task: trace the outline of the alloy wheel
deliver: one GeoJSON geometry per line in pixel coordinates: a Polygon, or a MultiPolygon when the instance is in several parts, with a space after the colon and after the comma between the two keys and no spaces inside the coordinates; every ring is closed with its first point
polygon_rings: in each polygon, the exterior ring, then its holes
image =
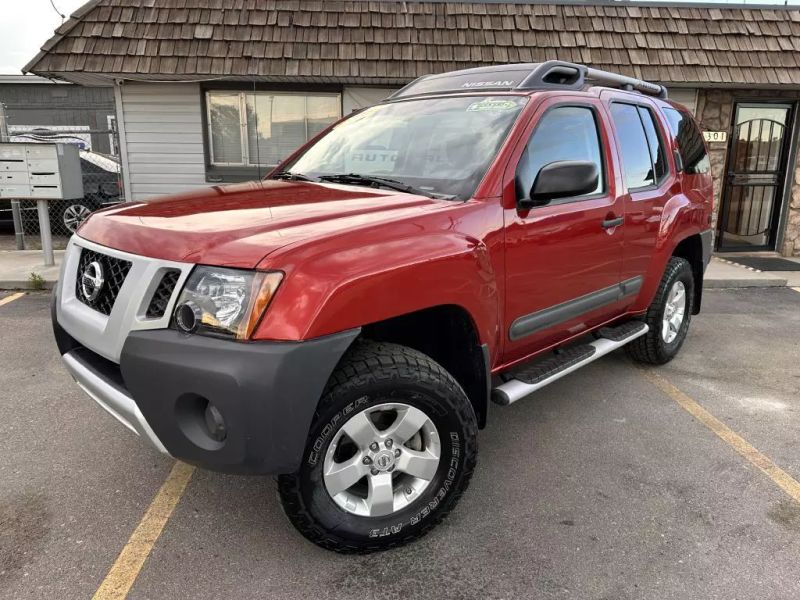
{"type": "Polygon", "coordinates": [[[668,293],[662,321],[662,337],[666,343],[671,343],[678,337],[686,312],[686,290],[683,281],[675,281],[668,293]]]}
{"type": "Polygon", "coordinates": [[[69,206],[64,210],[63,217],[63,222],[68,231],[72,233],[75,233],[80,225],[88,218],[92,211],[86,206],[79,204],[74,204],[69,206]]]}
{"type": "Polygon", "coordinates": [[[356,414],[346,421],[331,441],[324,460],[323,475],[326,490],[335,503],[346,512],[360,516],[375,517],[390,515],[406,507],[419,497],[428,486],[438,470],[441,453],[441,442],[435,424],[422,410],[404,403],[385,403],[370,407],[356,414]]]}

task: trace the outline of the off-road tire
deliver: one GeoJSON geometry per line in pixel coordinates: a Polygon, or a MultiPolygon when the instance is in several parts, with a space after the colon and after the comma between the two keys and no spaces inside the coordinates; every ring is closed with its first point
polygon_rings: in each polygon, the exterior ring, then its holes
{"type": "Polygon", "coordinates": [[[649,332],[627,344],[625,348],[628,355],[635,360],[642,363],[657,365],[665,364],[673,359],[679,351],[686,337],[690,323],[694,297],[694,278],[690,263],[685,259],[678,257],[671,257],[668,263],[655,296],[644,317],[644,321],[649,327],[649,332]],[[662,323],[669,291],[677,280],[683,282],[686,292],[685,303],[686,301],[685,314],[676,338],[668,344],[662,335],[662,323]]]}
{"type": "Polygon", "coordinates": [[[477,448],[477,420],[472,406],[461,387],[447,371],[425,354],[397,344],[358,340],[347,353],[331,377],[320,401],[310,430],[301,468],[297,473],[278,477],[278,492],[284,511],[291,522],[307,539],[324,548],[342,553],[366,553],[396,547],[421,537],[439,523],[452,510],[467,487],[476,464],[477,448]],[[349,513],[337,505],[325,489],[322,471],[323,459],[334,436],[348,419],[362,410],[386,402],[402,402],[420,409],[434,422],[441,440],[441,458],[436,474],[419,497],[406,507],[385,517],[364,517],[349,513]]]}

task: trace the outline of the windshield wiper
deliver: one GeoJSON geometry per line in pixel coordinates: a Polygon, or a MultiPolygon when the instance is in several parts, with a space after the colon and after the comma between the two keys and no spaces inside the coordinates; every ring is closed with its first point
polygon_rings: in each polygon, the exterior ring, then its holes
{"type": "Polygon", "coordinates": [[[314,182],[318,182],[319,179],[297,172],[292,172],[287,170],[283,170],[276,173],[271,176],[272,179],[289,180],[301,181],[314,182]]]}
{"type": "Polygon", "coordinates": [[[377,176],[365,175],[351,173],[345,174],[340,174],[322,175],[318,179],[335,183],[362,185],[369,185],[373,187],[383,187],[403,192],[426,196],[429,198],[435,198],[439,196],[431,192],[414,187],[397,180],[377,176]]]}

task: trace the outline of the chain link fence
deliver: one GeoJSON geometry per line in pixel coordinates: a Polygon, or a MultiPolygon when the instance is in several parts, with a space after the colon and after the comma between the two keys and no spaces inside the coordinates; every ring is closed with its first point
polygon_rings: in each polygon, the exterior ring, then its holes
{"type": "MultiPolygon", "coordinates": [[[[92,212],[124,201],[124,188],[119,158],[113,155],[103,154],[86,149],[79,150],[84,195],[82,198],[70,200],[48,200],[50,224],[54,249],[65,248],[69,238],[92,212]]],[[[20,216],[25,249],[41,249],[40,230],[36,200],[20,200],[20,216]]],[[[111,148],[118,148],[116,130],[106,130],[88,131],[84,129],[74,131],[62,130],[50,132],[46,130],[37,130],[34,137],[27,136],[24,141],[59,142],[67,141],[70,134],[82,134],[93,133],[110,135],[114,141],[111,148]]]]}

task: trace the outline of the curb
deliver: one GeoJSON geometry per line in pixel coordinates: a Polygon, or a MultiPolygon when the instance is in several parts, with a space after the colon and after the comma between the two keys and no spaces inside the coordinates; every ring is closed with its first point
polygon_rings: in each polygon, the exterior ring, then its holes
{"type": "Polygon", "coordinates": [[[25,280],[0,280],[0,290],[20,290],[31,291],[52,290],[57,281],[44,281],[43,286],[38,288],[31,285],[29,281],[25,280]]]}
{"type": "Polygon", "coordinates": [[[724,289],[747,288],[766,288],[787,287],[788,280],[784,279],[775,278],[773,279],[718,279],[704,280],[704,289],[724,289]]]}

